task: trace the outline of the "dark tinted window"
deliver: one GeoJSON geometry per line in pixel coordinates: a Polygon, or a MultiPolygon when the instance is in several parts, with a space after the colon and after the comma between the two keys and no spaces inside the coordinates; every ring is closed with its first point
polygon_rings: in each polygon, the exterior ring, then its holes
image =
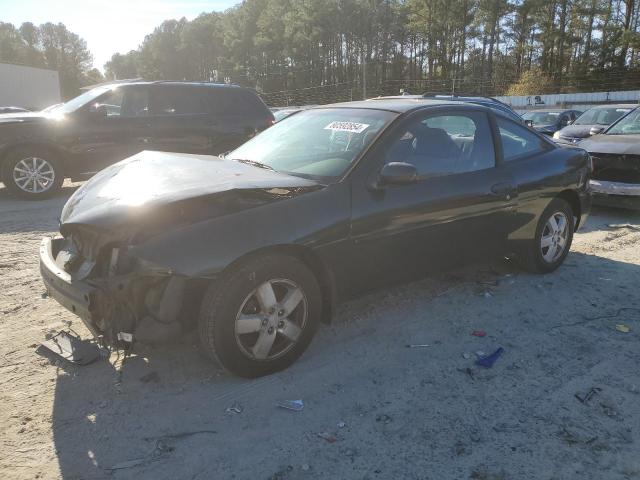
{"type": "Polygon", "coordinates": [[[148,107],[149,103],[149,97],[147,88],[143,87],[120,87],[112,90],[98,100],[97,105],[103,106],[106,109],[107,117],[136,117],[148,115],[149,111],[148,107]]]}
{"type": "Polygon", "coordinates": [[[503,157],[505,161],[515,160],[543,150],[546,144],[538,135],[526,128],[504,119],[498,117],[496,119],[502,144],[503,152],[503,157]]]}
{"type": "Polygon", "coordinates": [[[392,145],[387,155],[386,162],[405,162],[414,164],[421,175],[442,175],[480,170],[493,167],[495,163],[495,154],[491,131],[486,114],[479,112],[470,112],[442,115],[435,115],[414,120],[406,128],[392,145]]]}
{"type": "Polygon", "coordinates": [[[159,85],[154,88],[154,93],[153,112],[157,115],[175,115],[204,114],[209,113],[208,106],[208,102],[206,92],[206,88],[186,85],[180,86],[159,85]]]}
{"type": "Polygon", "coordinates": [[[261,113],[265,111],[266,108],[258,96],[251,91],[237,88],[212,88],[209,96],[212,112],[217,114],[232,115],[241,115],[261,113]]]}

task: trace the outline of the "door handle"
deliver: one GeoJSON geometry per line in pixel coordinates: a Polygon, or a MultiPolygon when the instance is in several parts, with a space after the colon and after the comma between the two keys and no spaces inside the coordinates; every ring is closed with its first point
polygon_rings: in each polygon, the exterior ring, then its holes
{"type": "Polygon", "coordinates": [[[506,200],[510,200],[512,196],[514,189],[512,185],[508,183],[499,183],[491,186],[491,192],[496,195],[505,197],[506,200]]]}

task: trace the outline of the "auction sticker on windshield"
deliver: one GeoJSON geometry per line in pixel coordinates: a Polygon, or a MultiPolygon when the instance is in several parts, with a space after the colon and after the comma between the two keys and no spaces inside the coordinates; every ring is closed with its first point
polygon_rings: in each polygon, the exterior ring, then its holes
{"type": "Polygon", "coordinates": [[[370,126],[366,124],[351,122],[335,121],[324,127],[324,129],[336,131],[342,131],[356,133],[360,133],[370,126]]]}

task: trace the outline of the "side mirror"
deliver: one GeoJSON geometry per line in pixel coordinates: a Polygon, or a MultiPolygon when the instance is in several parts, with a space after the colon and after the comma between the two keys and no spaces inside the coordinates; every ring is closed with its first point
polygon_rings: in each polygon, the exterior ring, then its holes
{"type": "Polygon", "coordinates": [[[418,175],[416,167],[411,164],[403,162],[392,162],[385,165],[380,172],[378,179],[378,186],[397,185],[407,185],[416,183],[418,179],[418,175]]]}
{"type": "Polygon", "coordinates": [[[533,121],[531,120],[525,120],[525,124],[529,127],[533,127],[533,121]]]}
{"type": "Polygon", "coordinates": [[[590,135],[595,135],[600,133],[605,129],[602,127],[594,127],[596,126],[592,127],[591,128],[589,132],[590,135]]]}

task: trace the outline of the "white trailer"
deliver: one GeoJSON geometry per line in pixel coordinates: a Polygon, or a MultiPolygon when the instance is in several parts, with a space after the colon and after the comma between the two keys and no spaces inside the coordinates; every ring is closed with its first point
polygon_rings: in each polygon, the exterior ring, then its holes
{"type": "Polygon", "coordinates": [[[20,107],[32,110],[40,110],[57,103],[61,102],[60,86],[58,72],[53,70],[10,64],[0,63],[0,107],[7,106],[20,107]]]}

